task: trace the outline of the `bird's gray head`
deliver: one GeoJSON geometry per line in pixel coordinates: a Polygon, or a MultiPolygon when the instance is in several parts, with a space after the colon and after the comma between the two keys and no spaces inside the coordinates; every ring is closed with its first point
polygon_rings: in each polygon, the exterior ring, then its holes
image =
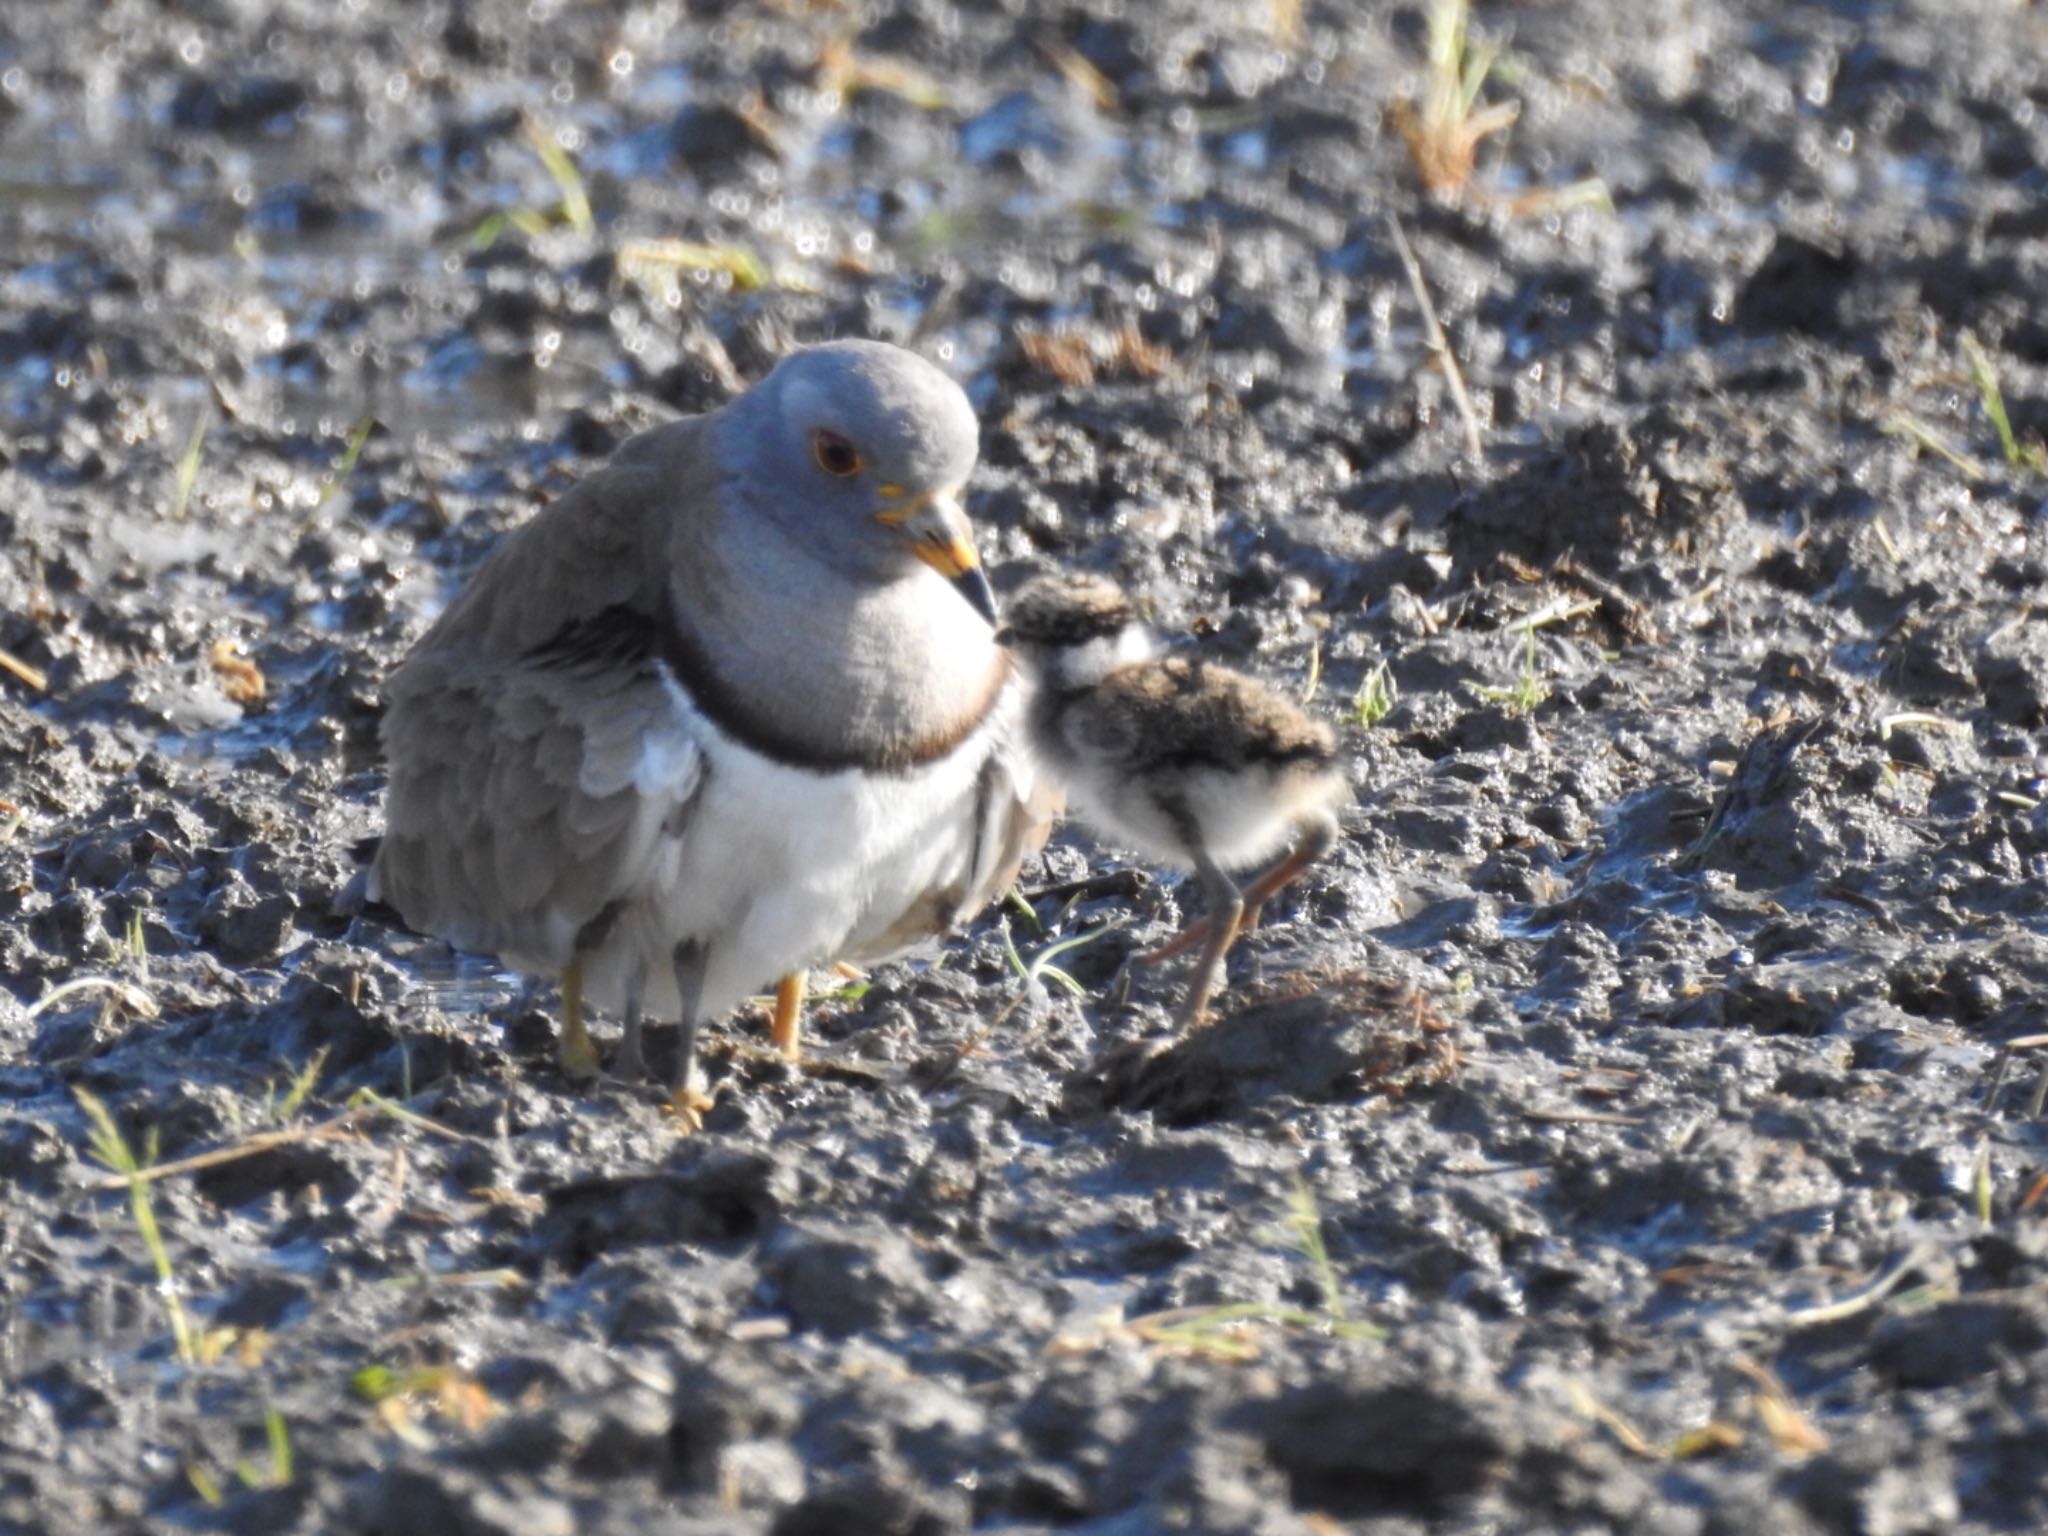
{"type": "Polygon", "coordinates": [[[1057,691],[1089,687],[1122,666],[1149,658],[1157,648],[1125,592],[1109,579],[1088,573],[1062,572],[1036,578],[1018,591],[1005,605],[1005,621],[996,638],[1020,654],[1047,687],[1057,691]]]}
{"type": "Polygon", "coordinates": [[[994,607],[959,497],[978,457],[978,422],[961,388],[935,366],[909,351],[879,341],[839,341],[792,354],[731,407],[730,454],[741,463],[757,514],[774,518],[829,564],[863,580],[890,580],[920,561],[948,577],[993,624],[994,607]]]}

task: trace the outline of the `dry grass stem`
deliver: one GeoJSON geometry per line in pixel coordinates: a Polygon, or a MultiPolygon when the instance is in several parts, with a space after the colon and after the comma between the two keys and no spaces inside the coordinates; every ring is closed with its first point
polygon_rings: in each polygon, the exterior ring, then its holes
{"type": "Polygon", "coordinates": [[[1420,309],[1429,347],[1445,377],[1464,428],[1467,454],[1474,460],[1483,458],[1483,444],[1479,420],[1460,368],[1440,322],[1421,268],[1398,218],[1390,213],[1387,219],[1389,232],[1420,309]]]}
{"type": "Polygon", "coordinates": [[[0,669],[10,673],[36,692],[47,692],[47,676],[42,670],[0,648],[0,669]]]}

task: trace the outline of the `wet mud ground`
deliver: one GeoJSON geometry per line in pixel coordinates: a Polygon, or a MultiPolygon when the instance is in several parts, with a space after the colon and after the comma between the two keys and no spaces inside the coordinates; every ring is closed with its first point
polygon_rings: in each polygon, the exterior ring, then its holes
{"type": "Polygon", "coordinates": [[[2048,15],[2003,2],[1482,6],[1475,25],[1505,45],[1482,101],[1520,105],[1459,196],[1425,193],[1398,107],[1426,89],[1421,7],[1223,4],[114,4],[0,13],[0,1089],[0,1530],[319,1532],[1835,1532],[2038,1531],[2048,1524],[2048,1051],[2048,482],[2024,454],[2048,426],[2048,15]],[[1240,949],[1213,1028],[1175,1042],[1172,971],[1103,992],[1122,955],[1173,930],[1186,894],[1068,828],[1025,874],[1025,903],[817,1005],[808,1071],[765,1059],[758,1016],[714,1032],[719,1104],[689,1138],[631,1093],[571,1089],[552,1066],[551,995],[334,904],[378,818],[378,682],[494,540],[640,426],[715,403],[793,343],[855,333],[913,342],[963,379],[986,424],[972,507],[1000,587],[1054,562],[1114,572],[1186,643],[1300,687],[1343,729],[1358,795],[1342,845],[1240,949]],[[148,1185],[189,1360],[128,1195],[94,1158],[82,1091],[170,1170],[148,1185]],[[1402,219],[1470,388],[1484,443],[1474,458],[1386,226],[1402,219]],[[1971,374],[1965,332],[1995,371],[2020,453],[2008,460],[1971,374]]]}

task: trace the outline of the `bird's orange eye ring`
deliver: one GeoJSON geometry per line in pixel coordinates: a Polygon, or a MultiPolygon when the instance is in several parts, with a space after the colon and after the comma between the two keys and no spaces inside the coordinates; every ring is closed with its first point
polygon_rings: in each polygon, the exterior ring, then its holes
{"type": "Polygon", "coordinates": [[[829,430],[819,429],[813,436],[814,458],[821,469],[833,476],[843,478],[857,474],[862,467],[861,455],[847,439],[829,430]]]}

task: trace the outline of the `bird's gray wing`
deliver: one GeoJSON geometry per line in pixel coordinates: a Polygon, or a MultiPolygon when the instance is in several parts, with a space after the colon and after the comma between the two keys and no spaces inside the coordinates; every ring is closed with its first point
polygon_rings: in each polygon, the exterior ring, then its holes
{"type": "Polygon", "coordinates": [[[720,493],[717,469],[703,417],[668,424],[627,441],[605,466],[582,479],[505,537],[417,645],[406,665],[423,656],[460,653],[511,661],[555,641],[564,629],[620,607],[652,615],[664,600],[675,532],[697,521],[720,493]]]}
{"type": "Polygon", "coordinates": [[[371,877],[371,894],[393,905],[413,928],[537,969],[565,964],[585,929],[640,892],[664,844],[678,835],[704,775],[701,753],[655,653],[655,616],[666,601],[664,547],[672,530],[712,489],[696,422],[681,422],[642,436],[507,538],[387,682],[383,738],[389,771],[385,835],[371,877]]]}
{"type": "Polygon", "coordinates": [[[418,692],[393,696],[384,725],[391,772],[386,801],[386,831],[373,875],[375,894],[395,907],[412,927],[536,969],[559,968],[579,948],[578,936],[645,889],[667,842],[680,837],[703,778],[702,754],[667,686],[654,670],[613,664],[561,670],[531,665],[475,669],[457,677],[423,665],[407,677],[418,692]]]}

